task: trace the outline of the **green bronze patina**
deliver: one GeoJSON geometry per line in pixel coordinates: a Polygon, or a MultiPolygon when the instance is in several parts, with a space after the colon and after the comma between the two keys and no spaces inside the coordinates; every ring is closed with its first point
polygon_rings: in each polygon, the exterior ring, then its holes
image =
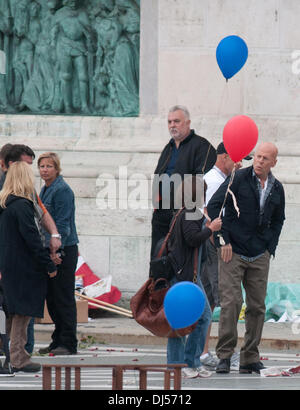
{"type": "Polygon", "coordinates": [[[139,112],[139,50],[140,28],[140,0],[0,0],[0,60],[0,68],[0,113],[68,114],[112,116],[137,116],[139,112]]]}

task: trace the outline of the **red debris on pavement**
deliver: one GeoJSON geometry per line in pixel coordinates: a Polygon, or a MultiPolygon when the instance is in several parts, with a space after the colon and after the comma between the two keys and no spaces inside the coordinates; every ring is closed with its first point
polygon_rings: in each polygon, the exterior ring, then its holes
{"type": "Polygon", "coordinates": [[[290,373],[295,374],[296,374],[300,373],[300,366],[296,366],[298,367],[290,368],[289,371],[290,373]]]}

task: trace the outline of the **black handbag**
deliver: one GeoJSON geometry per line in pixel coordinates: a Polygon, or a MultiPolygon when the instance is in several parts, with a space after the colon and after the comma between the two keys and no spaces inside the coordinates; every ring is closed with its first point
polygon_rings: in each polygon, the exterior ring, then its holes
{"type": "Polygon", "coordinates": [[[181,208],[176,214],[173,220],[168,233],[164,239],[161,246],[156,258],[150,261],[150,274],[149,276],[155,280],[163,278],[163,279],[170,280],[175,274],[173,267],[168,254],[167,244],[171,234],[176,222],[177,218],[184,208],[181,208]]]}

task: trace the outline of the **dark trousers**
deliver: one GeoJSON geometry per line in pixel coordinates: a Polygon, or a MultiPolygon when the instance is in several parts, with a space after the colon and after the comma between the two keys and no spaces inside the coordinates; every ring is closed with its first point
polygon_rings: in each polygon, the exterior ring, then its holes
{"type": "Polygon", "coordinates": [[[151,247],[151,258],[152,260],[158,251],[156,248],[159,241],[159,240],[163,238],[168,234],[171,220],[172,220],[173,215],[173,211],[171,210],[157,209],[153,212],[152,220],[152,224],[151,247]]]}
{"type": "Polygon", "coordinates": [[[55,329],[52,335],[52,342],[49,348],[54,349],[59,346],[67,348],[70,352],[75,353],[77,352],[77,339],[76,335],[77,321],[77,317],[76,302],[74,294],[75,288],[75,272],[77,264],[78,254],[78,249],[77,245],[73,245],[64,247],[65,254],[62,258],[63,260],[61,264],[57,266],[58,268],[56,277],[48,279],[48,283],[47,298],[46,298],[49,314],[55,326],[55,329]]]}

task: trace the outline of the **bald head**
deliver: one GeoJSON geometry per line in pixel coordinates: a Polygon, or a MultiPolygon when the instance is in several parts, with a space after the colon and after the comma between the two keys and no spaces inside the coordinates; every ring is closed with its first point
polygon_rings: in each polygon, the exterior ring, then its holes
{"type": "Polygon", "coordinates": [[[275,144],[270,142],[264,142],[259,144],[255,151],[253,163],[254,173],[262,180],[266,180],[271,169],[273,167],[276,165],[277,161],[278,150],[275,144]]]}
{"type": "Polygon", "coordinates": [[[259,144],[255,151],[256,153],[259,150],[268,150],[274,157],[276,160],[278,153],[278,149],[274,143],[270,142],[263,142],[259,144]]]}

